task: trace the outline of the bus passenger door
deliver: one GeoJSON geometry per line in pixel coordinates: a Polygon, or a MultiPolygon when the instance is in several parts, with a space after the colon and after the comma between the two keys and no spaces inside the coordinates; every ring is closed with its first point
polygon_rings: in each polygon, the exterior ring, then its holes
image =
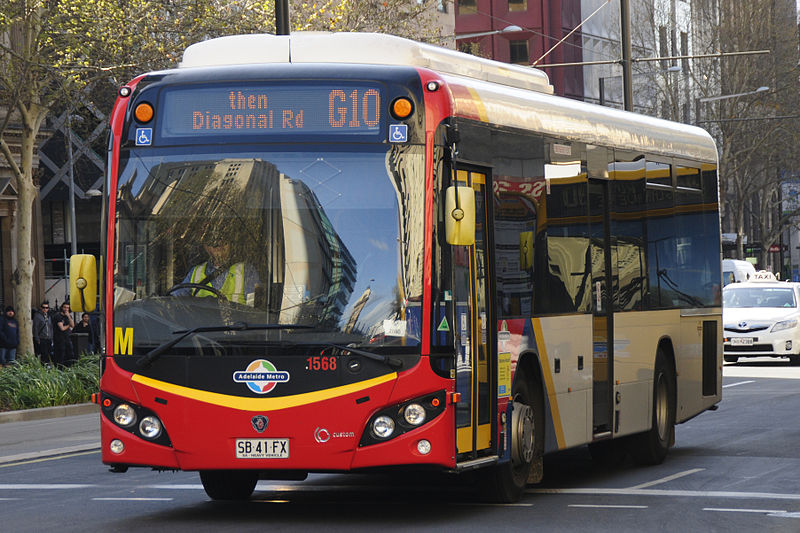
{"type": "Polygon", "coordinates": [[[493,361],[494,318],[489,299],[489,274],[487,216],[487,170],[457,170],[456,181],[459,186],[471,186],[475,191],[476,217],[476,229],[475,244],[471,246],[453,246],[454,296],[455,305],[456,373],[456,392],[460,394],[460,399],[456,404],[456,434],[458,461],[462,462],[478,458],[481,451],[492,447],[492,413],[496,413],[496,394],[492,394],[495,379],[493,361]]]}
{"type": "Polygon", "coordinates": [[[593,344],[593,438],[603,438],[612,436],[613,390],[614,375],[613,354],[613,318],[611,294],[613,276],[610,240],[609,195],[609,181],[590,178],[588,185],[591,247],[592,279],[593,344]]]}

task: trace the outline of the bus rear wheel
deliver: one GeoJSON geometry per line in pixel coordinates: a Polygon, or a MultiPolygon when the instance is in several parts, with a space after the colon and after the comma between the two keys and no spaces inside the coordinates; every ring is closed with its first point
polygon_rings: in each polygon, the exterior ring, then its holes
{"type": "Polygon", "coordinates": [[[651,429],[637,435],[632,436],[629,441],[629,451],[634,460],[639,464],[646,465],[654,465],[662,463],[666,456],[673,438],[676,415],[675,392],[675,373],[665,354],[659,349],[656,357],[653,386],[653,400],[652,423],[651,429]]]}
{"type": "Polygon", "coordinates": [[[247,500],[252,494],[258,480],[258,473],[254,471],[242,470],[211,470],[207,471],[200,471],[200,476],[202,484],[208,496],[214,500],[247,500]]]}
{"type": "Polygon", "coordinates": [[[536,381],[529,379],[527,375],[521,373],[516,380],[512,388],[513,407],[511,421],[507,430],[511,432],[511,440],[510,461],[497,465],[486,470],[481,480],[482,490],[487,500],[500,503],[511,503],[519,500],[522,495],[533,467],[540,469],[544,447],[544,411],[541,387],[536,381]]]}

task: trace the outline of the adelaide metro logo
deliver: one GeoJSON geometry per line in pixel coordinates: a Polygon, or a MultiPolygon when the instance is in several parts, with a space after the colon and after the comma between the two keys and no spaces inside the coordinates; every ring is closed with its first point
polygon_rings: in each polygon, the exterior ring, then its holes
{"type": "Polygon", "coordinates": [[[284,383],[290,381],[290,374],[286,371],[278,371],[270,361],[262,359],[258,359],[251,362],[244,371],[237,371],[233,373],[233,381],[239,383],[245,383],[250,390],[258,394],[266,394],[273,390],[278,383],[284,383]]]}

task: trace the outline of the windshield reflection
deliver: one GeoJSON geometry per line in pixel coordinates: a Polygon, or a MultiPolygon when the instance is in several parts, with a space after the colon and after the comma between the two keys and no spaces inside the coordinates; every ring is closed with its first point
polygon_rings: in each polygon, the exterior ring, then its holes
{"type": "Polygon", "coordinates": [[[240,322],[313,326],[293,333],[270,331],[229,331],[182,341],[183,346],[247,343],[277,335],[316,338],[327,331],[326,341],[377,346],[415,346],[419,343],[422,251],[422,179],[416,185],[405,177],[422,171],[422,149],[412,146],[356,152],[244,152],[240,154],[188,154],[159,152],[157,156],[130,154],[121,172],[117,203],[117,244],[115,270],[115,327],[134,327],[134,352],[139,353],[171,339],[175,330],[240,322]]]}

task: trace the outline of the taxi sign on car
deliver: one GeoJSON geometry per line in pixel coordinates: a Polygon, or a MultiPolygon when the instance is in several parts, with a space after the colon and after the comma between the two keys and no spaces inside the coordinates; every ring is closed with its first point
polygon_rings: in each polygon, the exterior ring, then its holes
{"type": "Polygon", "coordinates": [[[759,281],[763,282],[766,281],[773,282],[777,282],[778,280],[775,275],[771,272],[763,270],[761,270],[752,275],[749,281],[753,282],[753,281],[757,282],[759,281]]]}

